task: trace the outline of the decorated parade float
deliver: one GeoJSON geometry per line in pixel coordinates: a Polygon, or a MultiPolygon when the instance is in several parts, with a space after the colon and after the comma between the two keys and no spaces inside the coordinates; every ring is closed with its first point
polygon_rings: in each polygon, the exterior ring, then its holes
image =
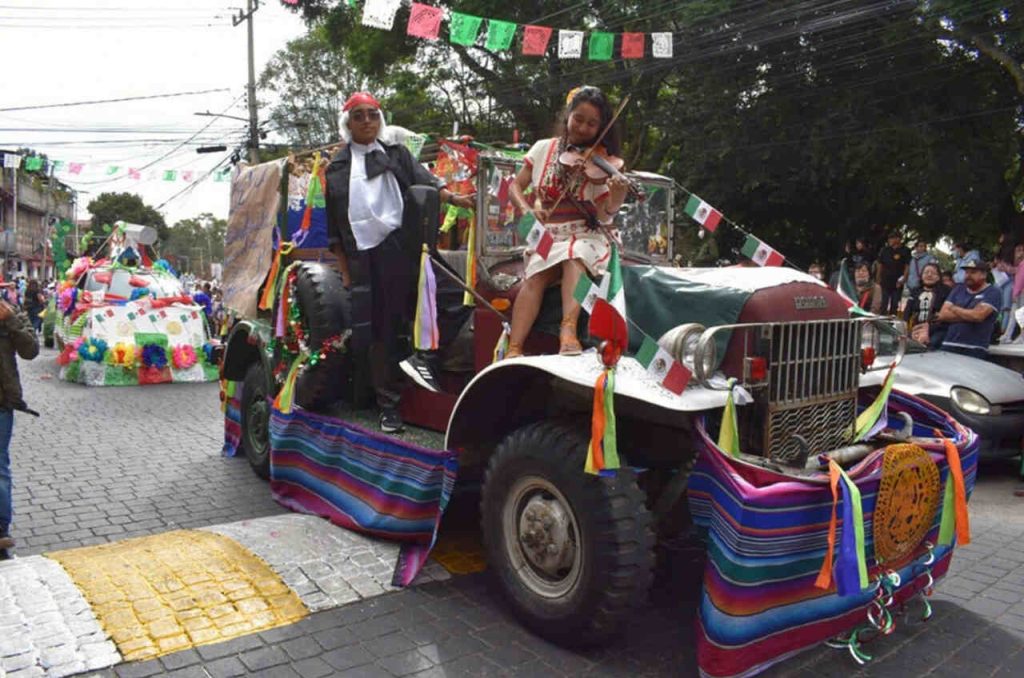
{"type": "Polygon", "coordinates": [[[629,609],[647,599],[657,543],[697,534],[706,547],[701,600],[695,625],[700,671],[707,676],[749,675],[822,642],[834,644],[858,664],[870,660],[865,641],[893,630],[898,611],[910,607],[928,617],[928,597],[948,567],[955,544],[969,541],[967,501],[975,480],[976,444],[974,434],[926,402],[891,390],[891,369],[902,358],[902,332],[885,319],[851,314],[850,303],[812,277],[780,265],[782,256],[751,235],[744,249],[759,266],[701,269],[672,267],[675,198],[707,230],[728,222],[719,211],[662,176],[635,173],[646,199],[630,202],[616,218],[622,241],[603,281],[582,281],[576,295],[590,315],[590,349],[578,356],[557,356],[560,302],[552,289],[521,359],[503,360],[509,311],[523,278],[523,244],[543,242],[543,228],[516,212],[508,196],[517,154],[443,141],[434,169],[449,181],[467,181],[478,192],[475,214],[441,213],[435,190],[414,186],[407,195],[407,227],[422,246],[419,301],[411,344],[437,354],[442,393],[409,386],[401,401],[406,433],[388,436],[378,431],[363,358],[351,340],[349,297],[326,249],[322,185],[326,158],[293,159],[244,168],[234,176],[225,265],[225,304],[235,315],[223,362],[226,452],[244,454],[284,506],[325,516],[340,525],[405,543],[394,582],[408,584],[427,555],[455,482],[480,486],[482,531],[488,567],[516,615],[535,632],[566,645],[607,642],[629,609]],[[623,308],[628,330],[607,332],[610,308],[623,308]]]}
{"type": "Polygon", "coordinates": [[[118,222],[106,245],[107,256],[101,258],[81,257],[71,264],[57,288],[54,340],[60,352],[57,359],[62,380],[90,385],[126,385],[213,381],[218,379],[217,344],[210,331],[204,299],[190,297],[166,261],[151,262],[144,249],[155,241],[156,232],[148,227],[118,222]]]}

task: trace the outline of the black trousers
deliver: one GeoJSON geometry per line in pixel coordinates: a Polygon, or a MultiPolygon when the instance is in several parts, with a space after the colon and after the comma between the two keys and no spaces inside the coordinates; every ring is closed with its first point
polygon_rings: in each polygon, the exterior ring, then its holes
{"type": "Polygon", "coordinates": [[[352,293],[354,342],[357,348],[366,348],[371,380],[379,408],[398,407],[403,381],[398,363],[409,355],[409,336],[415,311],[416,265],[404,240],[400,229],[396,229],[374,248],[359,253],[358,272],[354,271],[354,283],[352,293]]]}

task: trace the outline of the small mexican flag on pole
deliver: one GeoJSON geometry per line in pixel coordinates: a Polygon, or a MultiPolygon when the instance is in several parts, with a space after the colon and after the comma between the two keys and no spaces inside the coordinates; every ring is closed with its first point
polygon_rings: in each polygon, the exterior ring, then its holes
{"type": "Polygon", "coordinates": [[[683,210],[709,232],[715,232],[722,217],[722,214],[695,194],[691,194],[683,210]]]}
{"type": "Polygon", "coordinates": [[[667,351],[658,345],[656,341],[649,336],[645,336],[642,344],[636,356],[637,361],[647,369],[648,374],[662,386],[676,395],[682,394],[690,380],[691,374],[687,368],[677,361],[673,359],[667,351]]]}
{"type": "Polygon", "coordinates": [[[574,297],[584,310],[589,314],[592,310],[598,296],[599,290],[586,274],[581,274],[574,291],[574,297]]]}
{"type": "Polygon", "coordinates": [[[771,247],[752,235],[748,235],[741,249],[742,254],[750,259],[759,266],[781,266],[785,260],[783,256],[771,247]]]}
{"type": "Polygon", "coordinates": [[[847,266],[847,260],[844,258],[840,263],[838,273],[836,291],[847,305],[851,313],[859,315],[870,315],[867,311],[860,306],[858,302],[858,294],[854,283],[850,276],[849,268],[847,266]]]}
{"type": "Polygon", "coordinates": [[[535,217],[531,212],[527,212],[522,218],[518,226],[518,231],[520,239],[525,243],[528,248],[534,250],[544,259],[546,259],[554,242],[553,238],[550,233],[535,217]]]}

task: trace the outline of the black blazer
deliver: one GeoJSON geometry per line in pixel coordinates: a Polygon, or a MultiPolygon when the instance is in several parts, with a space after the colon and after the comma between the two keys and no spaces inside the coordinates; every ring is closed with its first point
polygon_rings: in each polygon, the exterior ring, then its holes
{"type": "MultiPolygon", "coordinates": [[[[325,192],[327,211],[327,232],[329,245],[333,247],[336,243],[340,242],[347,257],[353,259],[358,257],[358,250],[348,217],[349,195],[349,186],[351,167],[351,151],[348,144],[335,155],[325,172],[326,183],[325,192]]],[[[398,182],[400,190],[403,196],[410,186],[417,185],[439,186],[439,181],[416,160],[404,145],[391,145],[379,142],[387,154],[390,169],[398,182]]]]}

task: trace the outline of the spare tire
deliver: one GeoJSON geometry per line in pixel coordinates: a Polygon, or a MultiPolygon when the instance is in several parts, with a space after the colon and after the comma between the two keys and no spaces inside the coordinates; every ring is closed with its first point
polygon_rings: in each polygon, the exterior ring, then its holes
{"type": "MultiPolygon", "coordinates": [[[[295,292],[310,351],[318,351],[327,340],[338,337],[351,327],[351,316],[348,292],[343,286],[340,274],[332,268],[320,263],[304,263],[296,267],[295,292]]],[[[331,351],[315,364],[308,364],[297,379],[295,389],[295,402],[305,409],[312,411],[322,411],[341,398],[344,380],[344,356],[336,351],[331,351]]]]}

